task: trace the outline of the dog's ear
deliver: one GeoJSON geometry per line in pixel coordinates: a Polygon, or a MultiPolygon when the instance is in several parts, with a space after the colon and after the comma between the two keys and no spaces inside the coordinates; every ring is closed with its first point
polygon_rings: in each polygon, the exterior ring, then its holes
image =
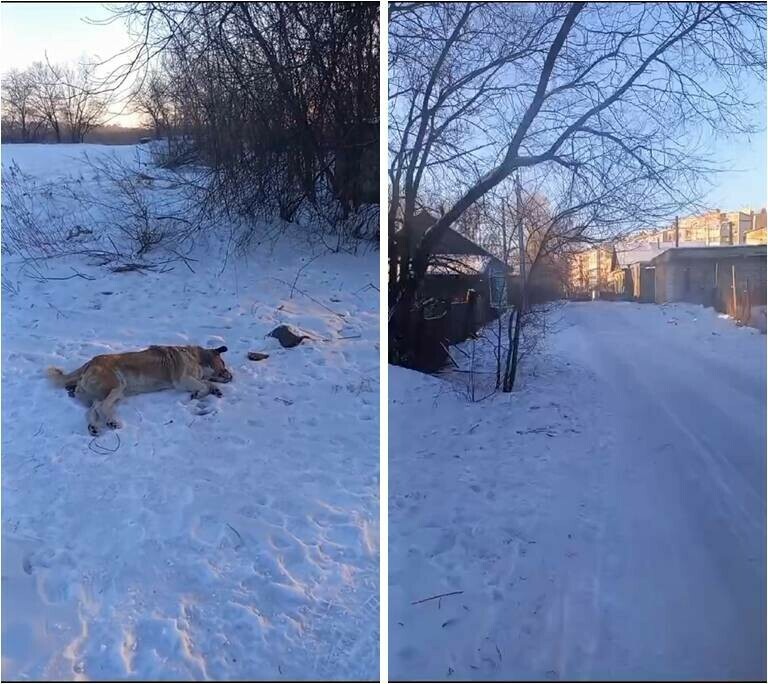
{"type": "Polygon", "coordinates": [[[224,353],[228,351],[228,348],[225,346],[221,346],[213,350],[215,354],[220,354],[224,353]]]}

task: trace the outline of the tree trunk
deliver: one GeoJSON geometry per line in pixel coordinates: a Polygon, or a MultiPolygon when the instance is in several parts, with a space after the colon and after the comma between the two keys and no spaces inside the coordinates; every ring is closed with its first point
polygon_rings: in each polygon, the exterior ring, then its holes
{"type": "Polygon", "coordinates": [[[518,174],[515,185],[516,195],[516,207],[519,249],[520,269],[520,278],[521,282],[518,309],[515,325],[514,338],[511,345],[511,355],[508,353],[508,363],[504,391],[511,392],[514,386],[517,371],[519,346],[522,324],[522,317],[526,311],[527,299],[526,258],[526,249],[524,235],[522,213],[522,193],[520,181],[518,174]]]}

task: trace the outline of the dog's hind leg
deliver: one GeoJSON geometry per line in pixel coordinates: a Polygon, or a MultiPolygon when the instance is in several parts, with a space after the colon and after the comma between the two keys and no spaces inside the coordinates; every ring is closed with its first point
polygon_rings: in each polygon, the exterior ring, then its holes
{"type": "Polygon", "coordinates": [[[108,427],[112,429],[119,429],[123,427],[122,423],[116,415],[115,410],[115,405],[118,400],[122,398],[124,389],[122,382],[119,386],[111,390],[105,399],[99,402],[97,409],[98,412],[108,427]]]}
{"type": "Polygon", "coordinates": [[[93,402],[90,406],[87,413],[88,430],[91,435],[97,436],[99,433],[100,416],[97,407],[98,402],[93,402]]]}
{"type": "Polygon", "coordinates": [[[75,393],[79,398],[88,399],[90,407],[88,411],[88,430],[90,434],[97,435],[102,424],[106,423],[108,427],[115,429],[122,426],[114,414],[114,404],[122,397],[125,387],[125,382],[120,376],[109,370],[103,370],[91,368],[79,382],[75,393]]]}

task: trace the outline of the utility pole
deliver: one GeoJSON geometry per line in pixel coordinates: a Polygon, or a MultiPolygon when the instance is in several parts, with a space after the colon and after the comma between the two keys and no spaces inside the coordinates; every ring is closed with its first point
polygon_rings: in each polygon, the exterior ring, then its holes
{"type": "Polygon", "coordinates": [[[501,215],[502,249],[503,259],[506,265],[510,268],[509,257],[509,252],[506,219],[506,213],[507,207],[506,202],[506,198],[502,196],[501,201],[501,215]]]}
{"type": "Polygon", "coordinates": [[[524,240],[524,235],[522,215],[522,191],[519,172],[516,177],[515,187],[516,195],[516,202],[518,218],[518,235],[520,255],[521,296],[522,308],[525,309],[527,292],[526,285],[526,252],[524,240]]]}

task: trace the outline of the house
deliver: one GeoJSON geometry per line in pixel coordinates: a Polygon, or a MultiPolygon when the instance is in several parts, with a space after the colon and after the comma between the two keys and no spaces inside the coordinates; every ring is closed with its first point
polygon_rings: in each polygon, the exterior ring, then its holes
{"type": "MultiPolygon", "coordinates": [[[[507,303],[508,267],[499,259],[468,238],[449,226],[432,250],[425,278],[421,286],[420,298],[436,298],[458,303],[468,301],[471,292],[475,293],[486,316],[491,317],[491,310],[507,303]]],[[[427,229],[434,224],[437,219],[425,209],[415,214],[411,227],[410,235],[411,239],[410,250],[413,254],[427,229]]]]}
{"type": "MultiPolygon", "coordinates": [[[[717,209],[712,211],[679,219],[679,240],[685,243],[698,242],[705,246],[715,246],[733,244],[733,226],[729,224],[721,210],[717,209]]],[[[673,239],[664,241],[674,242],[674,228],[665,230],[665,237],[673,239]]]]}
{"type": "Polygon", "coordinates": [[[655,298],[655,282],[654,267],[650,261],[666,250],[653,241],[627,240],[618,243],[614,246],[612,256],[612,266],[609,278],[611,290],[614,294],[639,301],[653,302],[655,298]]]}
{"type": "Polygon", "coordinates": [[[759,212],[752,213],[752,223],[749,229],[746,233],[744,243],[752,245],[761,244],[766,244],[766,232],[767,224],[766,209],[764,208],[759,212]]]}
{"type": "MultiPolygon", "coordinates": [[[[450,359],[449,346],[464,340],[473,335],[487,322],[498,316],[499,308],[507,304],[509,279],[507,266],[473,241],[449,227],[432,248],[425,275],[417,294],[418,304],[412,309],[408,332],[412,340],[409,356],[401,360],[403,365],[423,371],[432,372],[444,366],[450,359]]],[[[416,214],[410,224],[407,234],[401,229],[394,233],[397,257],[401,268],[406,260],[402,257],[413,256],[424,234],[438,219],[423,209],[416,214]]]]}

